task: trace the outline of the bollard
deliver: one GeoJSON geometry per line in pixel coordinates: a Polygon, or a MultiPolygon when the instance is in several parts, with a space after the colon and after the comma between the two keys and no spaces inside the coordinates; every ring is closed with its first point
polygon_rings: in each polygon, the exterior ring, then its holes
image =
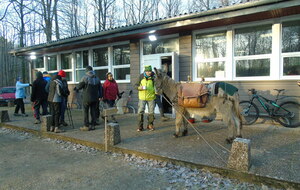
{"type": "Polygon", "coordinates": [[[51,117],[53,116],[49,115],[45,115],[40,118],[42,118],[41,127],[41,131],[44,132],[50,131],[51,122],[50,124],[51,120],[51,117]]]}
{"type": "Polygon", "coordinates": [[[15,103],[14,105],[14,101],[8,101],[8,107],[14,107],[15,103]]]}
{"type": "Polygon", "coordinates": [[[1,123],[5,122],[9,122],[10,120],[8,112],[8,110],[2,110],[0,112],[1,112],[1,116],[0,120],[1,118],[1,123]]]}
{"type": "Polygon", "coordinates": [[[117,144],[121,142],[121,140],[119,124],[115,123],[108,123],[107,126],[107,131],[106,135],[108,135],[104,138],[108,141],[106,143],[110,146],[116,145],[117,144]]]}
{"type": "Polygon", "coordinates": [[[227,166],[229,168],[237,170],[244,171],[248,172],[249,169],[251,164],[250,163],[251,156],[250,151],[250,143],[251,141],[249,139],[237,138],[233,142],[227,166]]]}

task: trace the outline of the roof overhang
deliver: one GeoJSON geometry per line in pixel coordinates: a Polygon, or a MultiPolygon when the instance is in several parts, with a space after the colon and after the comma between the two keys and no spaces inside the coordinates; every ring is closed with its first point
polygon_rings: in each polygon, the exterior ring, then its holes
{"type": "Polygon", "coordinates": [[[300,0],[266,0],[264,1],[257,1],[220,8],[218,9],[214,9],[203,12],[186,15],[143,23],[130,26],[119,27],[114,29],[75,37],[68,38],[47,43],[13,50],[10,53],[17,56],[29,56],[31,52],[35,52],[37,56],[47,54],[94,46],[104,44],[129,40],[134,41],[148,37],[150,31],[155,30],[155,35],[160,36],[174,34],[176,33],[182,35],[191,33],[191,31],[215,27],[225,26],[242,23],[264,20],[300,14],[300,0]]]}

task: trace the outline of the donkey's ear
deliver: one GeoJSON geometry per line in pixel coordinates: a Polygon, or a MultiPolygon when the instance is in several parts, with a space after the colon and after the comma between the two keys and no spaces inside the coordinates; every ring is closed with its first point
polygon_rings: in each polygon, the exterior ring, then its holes
{"type": "Polygon", "coordinates": [[[157,75],[158,73],[158,71],[156,67],[154,67],[154,70],[157,75]]]}

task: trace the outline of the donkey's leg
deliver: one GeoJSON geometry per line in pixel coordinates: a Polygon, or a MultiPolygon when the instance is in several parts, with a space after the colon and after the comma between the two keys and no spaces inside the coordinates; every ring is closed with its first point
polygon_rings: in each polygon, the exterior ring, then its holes
{"type": "Polygon", "coordinates": [[[234,122],[236,130],[236,137],[241,138],[242,138],[241,128],[242,126],[240,119],[236,114],[235,112],[234,117],[234,122]]]}
{"type": "Polygon", "coordinates": [[[227,140],[226,138],[227,143],[232,143],[232,142],[234,138],[234,128],[235,126],[233,112],[233,105],[231,101],[224,99],[226,100],[219,99],[221,100],[217,102],[219,102],[217,108],[222,115],[223,120],[227,126],[228,128],[228,135],[227,140]]]}
{"type": "Polygon", "coordinates": [[[184,113],[185,118],[183,118],[183,124],[184,130],[183,128],[182,136],[186,136],[188,133],[188,121],[185,119],[187,119],[191,116],[190,115],[188,111],[185,111],[185,115],[184,113]]]}
{"type": "Polygon", "coordinates": [[[183,115],[185,111],[183,107],[177,106],[176,109],[177,111],[175,123],[175,128],[176,126],[174,137],[178,138],[177,137],[179,136],[180,132],[180,128],[182,124],[183,120],[183,116],[181,115],[183,115]]]}

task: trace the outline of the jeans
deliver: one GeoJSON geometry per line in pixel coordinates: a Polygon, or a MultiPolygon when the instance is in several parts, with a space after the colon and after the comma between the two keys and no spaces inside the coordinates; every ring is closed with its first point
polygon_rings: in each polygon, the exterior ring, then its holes
{"type": "Polygon", "coordinates": [[[59,103],[61,104],[60,111],[60,122],[63,122],[65,118],[65,111],[67,108],[67,98],[66,97],[62,97],[62,102],[59,103]]]}
{"type": "Polygon", "coordinates": [[[51,102],[50,105],[50,109],[52,117],[51,118],[51,126],[59,127],[59,123],[60,111],[60,102],[51,102]]]}

